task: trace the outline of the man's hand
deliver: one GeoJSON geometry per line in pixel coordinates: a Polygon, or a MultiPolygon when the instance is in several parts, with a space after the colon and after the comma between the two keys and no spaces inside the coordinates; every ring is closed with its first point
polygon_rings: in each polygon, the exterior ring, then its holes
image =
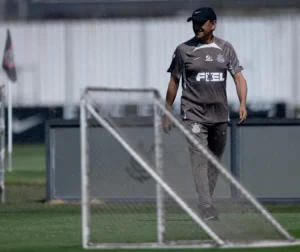
{"type": "Polygon", "coordinates": [[[240,120],[238,124],[240,124],[246,120],[247,116],[247,112],[246,105],[242,104],[241,103],[239,110],[239,118],[240,120]]]}
{"type": "Polygon", "coordinates": [[[241,72],[237,72],[239,73],[234,74],[233,78],[236,85],[237,92],[240,102],[239,114],[239,118],[240,120],[238,124],[240,124],[244,121],[246,120],[247,116],[246,102],[247,92],[247,84],[245,79],[241,72]]]}
{"type": "Polygon", "coordinates": [[[171,130],[171,121],[169,117],[165,115],[163,119],[163,129],[166,134],[169,134],[171,130]]]}

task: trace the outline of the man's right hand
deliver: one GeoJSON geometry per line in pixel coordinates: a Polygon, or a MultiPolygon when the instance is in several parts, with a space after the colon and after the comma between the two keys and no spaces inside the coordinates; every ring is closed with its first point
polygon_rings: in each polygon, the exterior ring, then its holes
{"type": "Polygon", "coordinates": [[[171,124],[172,124],[170,119],[169,117],[165,115],[163,121],[163,128],[165,133],[168,134],[170,133],[171,129],[171,124]]]}

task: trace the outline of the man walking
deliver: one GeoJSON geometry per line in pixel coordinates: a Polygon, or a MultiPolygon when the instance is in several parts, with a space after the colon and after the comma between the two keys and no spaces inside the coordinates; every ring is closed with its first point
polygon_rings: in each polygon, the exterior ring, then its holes
{"type": "MultiPolygon", "coordinates": [[[[166,105],[168,109],[171,109],[177,94],[180,78],[182,82],[181,113],[184,123],[193,135],[218,158],[221,159],[225,148],[227,133],[227,128],[229,117],[229,111],[227,99],[226,88],[227,70],[231,75],[235,83],[240,103],[239,113],[240,117],[240,123],[246,119],[247,115],[246,106],[247,84],[241,72],[243,68],[239,62],[238,58],[234,49],[230,43],[212,35],[217,25],[217,18],[213,9],[208,7],[203,7],[194,11],[192,15],[187,21],[192,21],[195,36],[191,39],[177,46],[173,56],[171,64],[168,70],[171,75],[166,96],[166,105]]],[[[193,171],[194,180],[198,196],[198,204],[200,215],[206,220],[215,220],[219,218],[216,209],[213,207],[211,199],[218,179],[218,171],[198,149],[189,142],[189,149],[193,171]]],[[[164,121],[164,129],[167,134],[172,127],[169,119],[165,116],[164,121]]]]}

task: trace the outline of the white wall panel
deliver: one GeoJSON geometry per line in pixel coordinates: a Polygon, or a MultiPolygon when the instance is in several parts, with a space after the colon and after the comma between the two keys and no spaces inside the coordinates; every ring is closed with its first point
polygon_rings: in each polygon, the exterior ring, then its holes
{"type": "MultiPolygon", "coordinates": [[[[13,85],[12,92],[13,106],[24,106],[49,105],[63,103],[65,98],[64,89],[65,80],[64,58],[65,60],[64,49],[64,25],[61,23],[31,23],[25,24],[15,23],[1,24],[0,35],[0,48],[4,48],[6,37],[6,28],[10,28],[14,50],[14,56],[17,67],[17,73],[18,81],[13,85]]],[[[1,75],[1,83],[7,83],[6,76],[2,70],[1,75]]]]}
{"type": "Polygon", "coordinates": [[[83,23],[79,25],[76,23],[69,24],[67,28],[71,30],[70,35],[71,37],[70,42],[73,49],[73,61],[68,63],[72,64],[73,70],[72,84],[73,88],[71,92],[72,96],[69,100],[73,102],[77,102],[80,95],[80,88],[87,86],[127,87],[128,88],[145,86],[141,77],[141,57],[142,47],[140,34],[141,32],[141,23],[130,21],[131,22],[113,21],[107,21],[103,22],[97,22],[83,23]]]}
{"type": "MultiPolygon", "coordinates": [[[[247,79],[249,87],[248,99],[254,102],[275,101],[279,100],[290,101],[293,95],[293,85],[296,85],[292,76],[294,69],[292,63],[293,54],[294,50],[292,40],[287,38],[290,36],[293,37],[294,30],[292,21],[293,17],[289,17],[285,15],[260,17],[234,18],[226,17],[225,23],[224,38],[228,40],[232,43],[236,50],[241,62],[245,69],[244,74],[247,79]]],[[[229,100],[234,100],[238,101],[235,95],[235,88],[232,80],[228,80],[228,96],[229,100]]]]}
{"type": "MultiPolygon", "coordinates": [[[[70,104],[78,103],[80,95],[80,90],[87,86],[123,87],[153,87],[158,89],[164,97],[170,76],[166,71],[170,64],[173,53],[177,45],[191,38],[193,34],[191,23],[186,23],[186,16],[171,19],[119,20],[105,20],[66,22],[22,23],[1,23],[0,28],[0,51],[4,46],[6,35],[6,28],[10,28],[14,47],[15,58],[18,69],[18,83],[13,86],[13,98],[14,106],[44,106],[70,104]]],[[[295,14],[278,14],[274,15],[240,16],[220,16],[216,35],[231,42],[235,49],[241,62],[245,69],[244,73],[249,85],[249,101],[260,102],[269,102],[281,100],[300,104],[300,86],[299,67],[300,51],[298,47],[300,39],[300,18],[295,14]]],[[[228,80],[228,97],[230,102],[238,102],[235,86],[229,75],[228,80]]],[[[0,76],[0,83],[6,83],[6,76],[2,70],[0,76]]],[[[175,101],[179,102],[180,93],[175,101]]]]}
{"type": "MultiPolygon", "coordinates": [[[[168,83],[170,79],[170,76],[167,70],[170,65],[174,51],[179,44],[188,40],[193,37],[193,33],[191,23],[187,23],[185,18],[180,18],[176,19],[172,19],[168,20],[163,19],[157,20],[151,20],[147,22],[146,29],[147,38],[146,41],[146,54],[144,59],[144,63],[146,67],[146,72],[147,86],[157,88],[160,92],[163,97],[164,97],[167,90],[168,83]]],[[[177,95],[176,102],[179,102],[181,96],[177,95]]],[[[181,92],[181,89],[178,91],[181,92]]]]}
{"type": "Polygon", "coordinates": [[[65,54],[64,33],[65,31],[64,26],[61,22],[56,24],[46,24],[40,27],[39,39],[40,45],[39,61],[40,71],[40,92],[39,97],[41,102],[47,105],[51,104],[54,99],[61,104],[65,101],[65,90],[64,88],[66,76],[65,65],[65,54]]]}
{"type": "Polygon", "coordinates": [[[300,41],[300,17],[299,15],[295,17],[290,17],[293,19],[293,23],[292,27],[293,31],[293,35],[291,39],[293,42],[294,53],[293,54],[293,62],[292,60],[293,68],[293,72],[292,77],[293,75],[294,91],[294,95],[293,99],[295,103],[297,103],[300,108],[300,47],[299,49],[300,41]]]}

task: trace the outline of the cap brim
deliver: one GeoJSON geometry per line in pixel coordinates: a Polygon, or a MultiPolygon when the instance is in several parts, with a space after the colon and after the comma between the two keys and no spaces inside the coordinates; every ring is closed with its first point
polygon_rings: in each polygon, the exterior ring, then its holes
{"type": "Polygon", "coordinates": [[[206,23],[204,22],[208,21],[208,19],[204,17],[199,17],[195,16],[197,17],[189,17],[187,20],[187,22],[189,22],[193,20],[200,23],[206,23]]]}

